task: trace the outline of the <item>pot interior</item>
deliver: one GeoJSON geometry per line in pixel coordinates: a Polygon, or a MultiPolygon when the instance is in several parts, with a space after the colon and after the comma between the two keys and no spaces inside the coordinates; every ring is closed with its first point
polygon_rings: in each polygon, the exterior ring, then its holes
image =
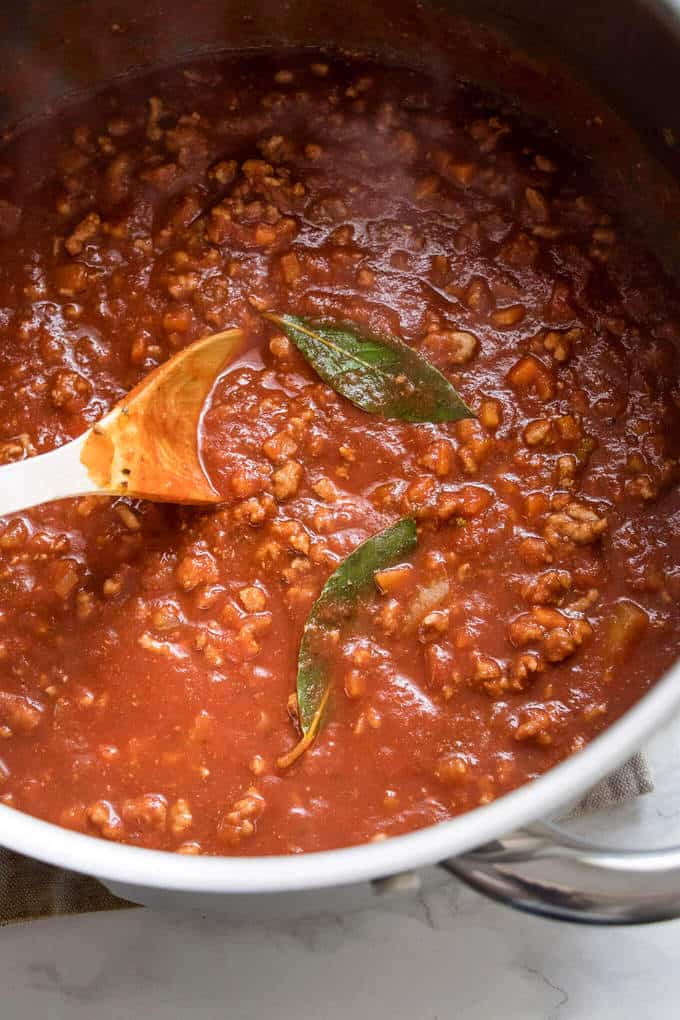
{"type": "Polygon", "coordinates": [[[599,5],[595,15],[587,2],[578,2],[567,19],[560,5],[549,3],[539,11],[525,0],[508,5],[502,2],[402,3],[397,10],[385,0],[366,6],[331,0],[312,5],[296,0],[284,5],[233,0],[219,4],[198,0],[190,5],[153,0],[142,9],[130,0],[105,0],[101,2],[36,0],[32,4],[9,3],[3,12],[0,39],[0,110],[5,130],[49,112],[55,102],[96,90],[118,76],[144,73],[147,69],[221,51],[300,50],[347,51],[369,55],[400,65],[423,67],[445,81],[453,76],[477,82],[538,119],[556,126],[565,142],[590,153],[594,168],[606,177],[615,201],[672,273],[679,273],[680,157],[678,113],[671,99],[678,91],[680,34],[661,6],[631,3],[624,32],[616,5],[599,5]],[[647,74],[650,52],[654,53],[655,75],[647,74]]]}
{"type": "Polygon", "coordinates": [[[54,101],[70,94],[95,90],[113,78],[221,51],[302,49],[348,51],[407,66],[422,67],[444,80],[454,75],[496,91],[531,115],[558,127],[565,141],[591,154],[594,167],[601,167],[620,205],[653,246],[672,275],[678,274],[680,239],[674,226],[680,214],[680,116],[677,105],[680,41],[680,13],[666,3],[632,0],[623,19],[615,0],[596,4],[575,0],[566,19],[563,5],[553,0],[538,7],[529,0],[483,0],[473,3],[468,0],[407,0],[397,5],[385,0],[366,5],[350,0],[326,0],[310,5],[304,0],[276,4],[263,0],[195,0],[190,5],[174,0],[150,0],[142,8],[132,0],[32,0],[31,4],[10,0],[0,15],[0,123],[8,127],[25,118],[48,111],[54,101]],[[609,109],[603,117],[603,100],[609,109]]]}

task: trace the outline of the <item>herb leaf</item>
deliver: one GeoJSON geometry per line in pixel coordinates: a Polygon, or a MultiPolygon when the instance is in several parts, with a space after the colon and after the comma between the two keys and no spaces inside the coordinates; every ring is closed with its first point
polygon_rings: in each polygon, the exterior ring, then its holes
{"type": "Polygon", "coordinates": [[[348,323],[331,324],[269,312],[264,316],[280,327],[325,382],[361,409],[370,413],[411,422],[433,422],[454,421],[475,416],[443,374],[419,353],[395,337],[364,332],[356,325],[348,323]]]}
{"type": "Polygon", "coordinates": [[[323,647],[328,631],[351,623],[352,611],[362,593],[373,581],[375,572],[396,562],[415,548],[417,544],[416,522],[412,517],[406,517],[366,540],[346,558],[328,579],[312,608],[304,628],[298,659],[297,690],[298,714],[303,736],[300,742],[287,754],[278,759],[278,767],[284,768],[293,763],[312,743],[321,726],[323,716],[329,697],[327,664],[323,647]]]}

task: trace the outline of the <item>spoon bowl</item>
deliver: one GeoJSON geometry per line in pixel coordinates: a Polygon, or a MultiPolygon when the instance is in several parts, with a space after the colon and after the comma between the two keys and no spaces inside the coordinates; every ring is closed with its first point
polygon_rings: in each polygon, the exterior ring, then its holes
{"type": "Polygon", "coordinates": [[[242,348],[244,336],[240,329],[229,329],[196,341],[151,372],[102,419],[78,438],[53,451],[0,468],[0,516],[58,499],[89,494],[120,496],[125,495],[156,501],[196,505],[220,503],[221,498],[210,482],[203,465],[199,440],[200,425],[205,404],[220,373],[242,348]]]}

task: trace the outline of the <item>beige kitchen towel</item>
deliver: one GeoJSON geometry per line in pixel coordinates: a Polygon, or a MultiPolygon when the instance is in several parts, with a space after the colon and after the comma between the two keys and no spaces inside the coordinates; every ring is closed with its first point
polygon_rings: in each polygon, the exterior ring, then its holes
{"type": "Polygon", "coordinates": [[[638,752],[627,762],[617,770],[603,779],[586,794],[569,813],[569,817],[574,817],[621,803],[652,791],[654,787],[650,771],[644,756],[638,752]]]}
{"type": "MultiPolygon", "coordinates": [[[[0,927],[15,922],[32,920],[57,915],[129,908],[136,905],[115,897],[98,880],[50,866],[8,851],[0,850],[0,927]]],[[[570,814],[574,816],[614,805],[651,791],[653,786],[648,767],[643,755],[637,753],[622,767],[595,786],[578,804],[570,814]]]]}

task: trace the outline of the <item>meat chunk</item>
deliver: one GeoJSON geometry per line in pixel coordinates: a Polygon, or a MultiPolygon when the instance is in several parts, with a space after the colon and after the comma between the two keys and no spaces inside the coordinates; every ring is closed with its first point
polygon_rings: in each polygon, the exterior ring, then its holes
{"type": "Polygon", "coordinates": [[[98,213],[94,212],[90,212],[78,224],[65,241],[65,247],[69,254],[73,256],[79,255],[83,250],[87,242],[97,235],[101,227],[101,219],[98,213]]]}
{"type": "Polygon", "coordinates": [[[266,800],[256,789],[250,789],[231,806],[223,815],[218,824],[217,837],[219,841],[228,845],[236,846],[245,838],[251,837],[255,832],[256,826],[266,807],[266,800]]]}
{"type": "Polygon", "coordinates": [[[541,606],[519,615],[509,624],[508,635],[513,646],[521,648],[530,645],[538,649],[550,663],[560,662],[574,653],[592,633],[592,627],[586,619],[581,617],[569,616],[555,609],[549,609],[541,606]]]}
{"type": "Polygon", "coordinates": [[[187,553],[178,564],[176,574],[178,582],[184,590],[189,591],[200,585],[216,583],[219,578],[219,571],[215,559],[207,550],[198,548],[187,553]]]}
{"type": "Polygon", "coordinates": [[[36,699],[20,694],[16,694],[0,690],[0,731],[5,728],[9,734],[14,733],[27,734],[33,731],[40,723],[45,713],[45,706],[36,699]]]}
{"type": "Polygon", "coordinates": [[[570,502],[563,511],[549,515],[544,530],[544,534],[548,544],[554,547],[566,542],[570,542],[579,545],[586,545],[597,541],[607,531],[608,525],[606,517],[600,516],[591,508],[576,502],[570,502]]]}
{"type": "Polygon", "coordinates": [[[0,442],[0,465],[9,463],[23,459],[31,454],[34,450],[30,437],[27,433],[23,433],[14,438],[0,442]]]}
{"type": "Polygon", "coordinates": [[[287,460],[272,476],[272,480],[274,489],[274,493],[277,499],[284,500],[293,496],[298,490],[304,474],[304,470],[302,466],[298,461],[292,460],[287,460]]]}
{"type": "Polygon", "coordinates": [[[558,603],[572,586],[572,576],[569,571],[560,569],[553,569],[544,572],[524,586],[523,593],[528,602],[541,605],[554,604],[558,603]]]}
{"type": "Polygon", "coordinates": [[[66,370],[60,370],[54,377],[51,385],[50,394],[53,405],[57,408],[73,414],[80,412],[89,401],[92,391],[91,383],[78,372],[66,370]]]}

